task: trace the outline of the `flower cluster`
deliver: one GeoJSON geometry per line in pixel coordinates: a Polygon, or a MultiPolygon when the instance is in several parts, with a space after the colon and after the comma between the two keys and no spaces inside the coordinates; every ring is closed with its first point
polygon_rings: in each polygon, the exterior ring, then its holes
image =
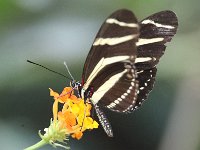
{"type": "Polygon", "coordinates": [[[66,129],[67,132],[66,133],[71,135],[74,138],[79,139],[82,137],[83,133],[86,129],[91,129],[98,128],[98,123],[91,118],[90,115],[91,108],[91,104],[85,103],[83,99],[79,98],[77,98],[74,94],[73,96],[73,91],[71,87],[66,87],[62,92],[60,95],[52,90],[51,88],[50,91],[50,95],[54,97],[53,112],[53,119],[56,123],[58,121],[60,124],[60,128],[62,129],[66,129]],[[58,111],[58,105],[59,103],[63,104],[62,111],[58,111]]]}
{"type": "Polygon", "coordinates": [[[39,130],[39,134],[42,140],[34,145],[26,149],[27,150],[32,150],[37,149],[42,146],[49,143],[55,147],[58,146],[65,148],[69,148],[61,143],[67,144],[66,141],[68,138],[70,136],[74,138],[79,140],[83,135],[83,132],[87,130],[88,129],[92,130],[90,129],[98,128],[98,123],[90,117],[90,112],[92,107],[91,104],[85,103],[83,99],[79,98],[76,97],[72,88],[70,87],[65,87],[61,94],[59,94],[51,89],[50,90],[50,96],[54,96],[54,101],[52,111],[53,109],[53,119],[51,119],[50,125],[49,127],[44,129],[45,133],[42,135],[39,130]],[[59,105],[62,105],[62,108],[59,112],[59,105]]]}

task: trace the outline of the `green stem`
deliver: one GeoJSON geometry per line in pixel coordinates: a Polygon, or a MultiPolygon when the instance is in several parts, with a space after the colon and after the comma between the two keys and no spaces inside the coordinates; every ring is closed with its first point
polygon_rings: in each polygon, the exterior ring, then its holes
{"type": "Polygon", "coordinates": [[[37,143],[23,150],[36,150],[41,147],[49,143],[44,140],[42,140],[37,143]]]}

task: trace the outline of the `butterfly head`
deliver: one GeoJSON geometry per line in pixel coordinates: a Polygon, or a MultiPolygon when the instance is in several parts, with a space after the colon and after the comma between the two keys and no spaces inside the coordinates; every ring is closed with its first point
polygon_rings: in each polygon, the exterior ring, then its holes
{"type": "Polygon", "coordinates": [[[80,82],[75,80],[71,80],[70,82],[70,86],[74,89],[79,89],[77,88],[82,85],[81,84],[80,82]]]}
{"type": "Polygon", "coordinates": [[[82,84],[78,81],[74,80],[72,80],[70,81],[70,85],[74,90],[78,91],[78,96],[81,97],[82,84]]]}

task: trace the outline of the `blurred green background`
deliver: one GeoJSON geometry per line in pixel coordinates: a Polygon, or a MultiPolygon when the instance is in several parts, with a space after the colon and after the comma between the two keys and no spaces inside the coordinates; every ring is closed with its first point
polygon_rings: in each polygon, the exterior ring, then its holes
{"type": "MultiPolygon", "coordinates": [[[[178,31],[172,42],[168,44],[166,52],[158,66],[157,81],[154,89],[145,103],[139,110],[132,114],[127,115],[106,111],[108,117],[112,124],[114,132],[114,138],[108,138],[101,127],[97,130],[86,133],[80,141],[70,139],[70,145],[73,150],[103,150],[148,150],[200,150],[200,86],[200,46],[199,42],[200,36],[200,0],[103,0],[99,1],[89,0],[23,0],[1,0],[0,3],[0,149],[5,150],[19,150],[31,145],[40,140],[37,132],[47,127],[52,116],[51,108],[53,101],[49,94],[49,86],[56,91],[60,91],[69,84],[66,79],[26,62],[27,58],[51,68],[59,72],[66,74],[66,69],[63,64],[65,60],[76,79],[80,80],[83,64],[97,32],[104,19],[114,11],[121,8],[127,8],[132,10],[140,20],[156,12],[167,9],[172,10],[177,14],[179,21],[179,26],[178,31]]],[[[53,149],[51,146],[47,146],[41,149],[53,149]]]]}

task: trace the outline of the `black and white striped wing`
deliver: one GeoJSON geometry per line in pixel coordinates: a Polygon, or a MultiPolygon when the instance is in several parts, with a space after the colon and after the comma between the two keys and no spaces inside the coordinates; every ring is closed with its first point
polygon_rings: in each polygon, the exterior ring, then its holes
{"type": "Polygon", "coordinates": [[[89,53],[85,63],[82,77],[83,81],[83,89],[86,90],[91,87],[94,89],[94,93],[91,98],[94,104],[100,103],[110,109],[121,112],[125,111],[135,100],[137,96],[136,93],[138,87],[136,80],[136,72],[134,66],[136,55],[136,43],[138,39],[139,33],[139,28],[136,17],[134,15],[131,11],[124,9],[115,12],[109,16],[103,24],[95,39],[92,47],[89,53]]]}
{"type": "Polygon", "coordinates": [[[132,111],[140,107],[142,104],[147,98],[149,94],[153,88],[155,81],[156,74],[157,70],[156,67],[153,68],[145,70],[138,70],[137,73],[138,74],[137,79],[139,82],[139,87],[137,93],[138,91],[137,96],[138,96],[137,99],[135,106],[130,109],[129,111],[132,111]]]}
{"type": "MultiPolygon", "coordinates": [[[[132,12],[128,10],[123,9],[115,12],[108,17],[102,25],[94,41],[90,51],[86,59],[83,70],[82,78],[86,84],[89,79],[91,80],[92,75],[95,77],[95,74],[93,75],[93,72],[96,68],[94,67],[98,67],[104,65],[104,66],[113,63],[126,60],[130,58],[128,57],[132,55],[135,56],[136,54],[136,46],[135,44],[138,39],[139,34],[139,30],[137,20],[133,13],[132,12]]],[[[99,70],[97,70],[98,74],[99,70]]]]}
{"type": "Polygon", "coordinates": [[[131,63],[118,62],[110,65],[103,69],[101,73],[98,74],[96,78],[91,84],[93,87],[94,92],[91,98],[91,99],[95,105],[97,103],[108,108],[114,111],[121,112],[125,112],[135,105],[137,99],[137,95],[138,83],[136,79],[136,70],[132,64],[131,66],[131,63]]]}
{"type": "Polygon", "coordinates": [[[172,38],[176,33],[178,25],[178,22],[177,17],[175,13],[171,11],[162,11],[148,17],[140,22],[140,32],[139,41],[136,43],[137,47],[137,57],[135,63],[135,64],[137,71],[137,75],[138,75],[137,79],[139,82],[139,89],[137,95],[137,101],[135,106],[128,111],[131,112],[136,109],[139,108],[144,101],[145,100],[152,89],[155,81],[156,71],[157,71],[156,66],[158,63],[160,58],[164,53],[166,47],[165,43],[170,42],[172,38]]]}
{"type": "Polygon", "coordinates": [[[165,42],[170,42],[172,38],[176,33],[178,25],[178,22],[177,17],[175,13],[171,11],[161,11],[150,16],[140,22],[140,34],[138,42],[136,43],[137,47],[137,58],[135,62],[135,65],[138,70],[142,70],[149,69],[153,68],[159,61],[160,58],[164,53],[166,47],[165,42]]]}

